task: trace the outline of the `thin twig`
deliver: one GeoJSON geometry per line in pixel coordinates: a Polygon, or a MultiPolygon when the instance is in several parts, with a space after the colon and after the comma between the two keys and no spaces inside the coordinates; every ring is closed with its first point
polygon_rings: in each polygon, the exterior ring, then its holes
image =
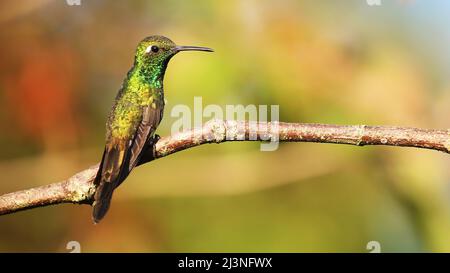
{"type": "MultiPolygon", "coordinates": [[[[143,157],[139,165],[144,164],[152,160],[163,157],[182,150],[208,143],[220,143],[228,141],[258,141],[277,140],[281,142],[310,142],[344,144],[363,146],[368,145],[382,145],[424,148],[450,153],[450,130],[430,130],[413,128],[357,125],[356,126],[342,125],[311,124],[293,123],[247,122],[212,120],[200,128],[179,133],[166,137],[161,138],[156,145],[156,158],[151,157],[152,151],[143,157]]],[[[11,193],[0,196],[0,215],[7,214],[27,209],[61,203],[68,203],[91,204],[95,189],[93,180],[98,168],[98,164],[76,174],[64,181],[26,190],[11,193]]]]}

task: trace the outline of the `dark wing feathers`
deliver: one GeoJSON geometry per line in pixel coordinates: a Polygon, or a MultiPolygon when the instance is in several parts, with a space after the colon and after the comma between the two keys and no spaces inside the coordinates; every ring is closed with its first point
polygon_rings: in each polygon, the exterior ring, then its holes
{"type": "Polygon", "coordinates": [[[105,182],[109,182],[114,183],[119,176],[121,170],[121,166],[123,162],[130,145],[128,141],[124,139],[120,139],[107,144],[105,150],[105,156],[104,160],[102,164],[102,177],[105,182]]]}
{"type": "Polygon", "coordinates": [[[135,167],[139,160],[142,152],[144,148],[150,137],[152,137],[155,131],[161,120],[161,109],[157,109],[149,106],[144,109],[141,123],[137,129],[133,143],[131,149],[131,155],[129,163],[129,169],[130,171],[135,167]]]}
{"type": "Polygon", "coordinates": [[[148,106],[143,109],[142,119],[132,139],[119,139],[121,140],[112,139],[107,143],[95,182],[97,186],[94,205],[93,216],[94,222],[100,221],[108,211],[114,189],[118,187],[125,179],[138,162],[140,158],[142,150],[144,149],[148,139],[152,136],[161,119],[161,109],[156,109],[148,106]]]}

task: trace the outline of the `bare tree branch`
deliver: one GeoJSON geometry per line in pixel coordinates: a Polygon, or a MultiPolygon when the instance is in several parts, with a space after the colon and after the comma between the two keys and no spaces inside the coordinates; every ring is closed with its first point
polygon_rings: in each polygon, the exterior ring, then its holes
{"type": "MultiPolygon", "coordinates": [[[[282,142],[310,142],[344,144],[363,146],[368,145],[382,145],[424,148],[450,153],[450,130],[430,130],[413,128],[357,125],[356,126],[342,125],[311,124],[293,123],[247,122],[212,120],[200,128],[179,133],[172,136],[164,137],[157,142],[155,159],[151,156],[154,152],[150,151],[142,159],[139,165],[186,149],[208,143],[220,143],[228,141],[259,141],[278,140],[282,142]]],[[[61,203],[68,203],[91,204],[95,190],[93,181],[98,168],[98,164],[76,174],[64,181],[26,190],[11,193],[0,196],[0,215],[7,214],[27,209],[61,203]]]]}

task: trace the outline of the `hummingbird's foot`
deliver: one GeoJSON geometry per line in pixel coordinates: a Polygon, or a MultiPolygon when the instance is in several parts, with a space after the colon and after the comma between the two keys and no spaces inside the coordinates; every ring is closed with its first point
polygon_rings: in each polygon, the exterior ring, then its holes
{"type": "Polygon", "coordinates": [[[160,137],[158,134],[155,134],[151,140],[152,152],[152,156],[154,160],[156,157],[156,143],[159,141],[160,137]]]}
{"type": "Polygon", "coordinates": [[[161,138],[158,134],[154,134],[152,141],[153,141],[153,145],[157,143],[160,139],[161,138]]]}

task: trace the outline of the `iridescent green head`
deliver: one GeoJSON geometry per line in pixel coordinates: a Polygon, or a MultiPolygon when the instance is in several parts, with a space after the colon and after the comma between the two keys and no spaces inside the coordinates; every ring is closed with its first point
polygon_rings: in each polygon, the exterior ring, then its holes
{"type": "Polygon", "coordinates": [[[154,81],[163,78],[165,70],[170,59],[176,54],[181,51],[203,51],[212,52],[213,50],[205,47],[189,46],[179,46],[169,39],[163,36],[149,36],[142,40],[138,45],[135,57],[135,66],[137,66],[144,77],[150,81],[154,81]]]}

